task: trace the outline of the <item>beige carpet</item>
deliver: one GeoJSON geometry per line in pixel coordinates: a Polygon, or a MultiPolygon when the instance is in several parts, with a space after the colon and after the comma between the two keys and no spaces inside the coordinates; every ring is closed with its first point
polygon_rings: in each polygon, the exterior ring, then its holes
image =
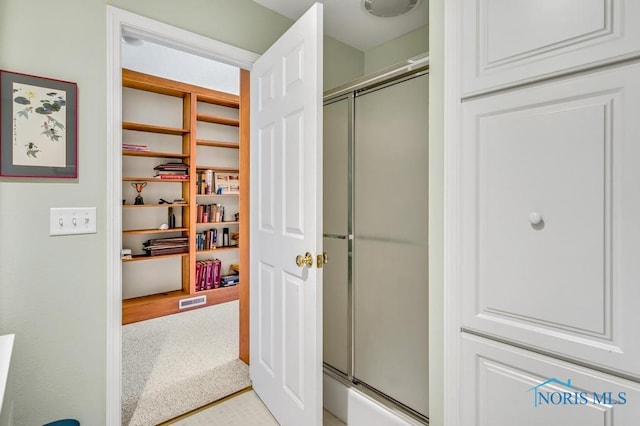
{"type": "Polygon", "coordinates": [[[170,419],[250,386],[248,366],[238,359],[238,301],[218,305],[123,326],[123,357],[122,424],[131,426],[156,424],[170,419]]]}

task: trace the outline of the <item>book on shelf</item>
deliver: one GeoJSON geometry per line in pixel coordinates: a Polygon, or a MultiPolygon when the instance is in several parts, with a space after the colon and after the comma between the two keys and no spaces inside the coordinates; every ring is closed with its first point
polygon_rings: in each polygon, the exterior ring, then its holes
{"type": "Polygon", "coordinates": [[[168,238],[150,239],[143,243],[143,250],[145,250],[148,256],[153,256],[169,254],[187,253],[189,250],[189,246],[188,237],[172,237],[168,238]]]}
{"type": "Polygon", "coordinates": [[[196,249],[199,251],[204,251],[209,250],[216,249],[217,245],[217,229],[209,229],[196,234],[196,249]]]}
{"type": "Polygon", "coordinates": [[[179,162],[169,162],[160,164],[154,167],[154,170],[156,170],[155,178],[165,179],[184,180],[188,179],[189,165],[179,162]]]}
{"type": "Polygon", "coordinates": [[[196,262],[196,281],[195,283],[196,291],[211,290],[209,289],[219,288],[221,284],[221,276],[222,262],[218,259],[208,259],[206,260],[201,260],[196,262]]]}
{"type": "Polygon", "coordinates": [[[239,275],[235,274],[231,275],[226,275],[221,277],[220,282],[220,287],[226,287],[235,285],[239,283],[239,275]]]}
{"type": "Polygon", "coordinates": [[[220,223],[224,221],[224,213],[225,209],[223,205],[217,204],[198,204],[196,209],[197,215],[196,219],[198,223],[220,223]]]}

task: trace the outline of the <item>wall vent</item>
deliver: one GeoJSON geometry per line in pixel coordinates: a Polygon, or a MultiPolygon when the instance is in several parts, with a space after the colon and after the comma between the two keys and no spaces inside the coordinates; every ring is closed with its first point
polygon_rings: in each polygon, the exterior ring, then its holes
{"type": "Polygon", "coordinates": [[[203,296],[198,296],[179,300],[179,309],[182,309],[189,308],[201,305],[205,305],[207,301],[206,295],[201,295],[203,296]]]}

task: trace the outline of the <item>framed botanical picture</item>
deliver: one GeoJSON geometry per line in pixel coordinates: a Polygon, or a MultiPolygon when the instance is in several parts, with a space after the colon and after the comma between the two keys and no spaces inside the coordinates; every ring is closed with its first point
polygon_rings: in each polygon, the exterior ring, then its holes
{"type": "Polygon", "coordinates": [[[77,85],[74,83],[0,70],[0,176],[13,177],[56,178],[77,178],[77,85]]]}

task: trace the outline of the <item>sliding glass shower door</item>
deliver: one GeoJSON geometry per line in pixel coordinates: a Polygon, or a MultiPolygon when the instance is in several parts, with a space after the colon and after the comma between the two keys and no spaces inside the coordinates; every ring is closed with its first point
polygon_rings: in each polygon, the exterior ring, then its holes
{"type": "Polygon", "coordinates": [[[359,86],[327,101],[324,107],[324,249],[329,254],[329,261],[324,270],[324,362],[342,377],[399,403],[421,418],[428,417],[428,255],[427,236],[428,214],[428,74],[423,72],[372,87],[359,86]]]}
{"type": "Polygon", "coordinates": [[[428,74],[419,77],[360,93],[355,97],[354,140],[354,232],[353,265],[354,377],[382,393],[424,415],[428,415],[428,174],[428,74]]]}

